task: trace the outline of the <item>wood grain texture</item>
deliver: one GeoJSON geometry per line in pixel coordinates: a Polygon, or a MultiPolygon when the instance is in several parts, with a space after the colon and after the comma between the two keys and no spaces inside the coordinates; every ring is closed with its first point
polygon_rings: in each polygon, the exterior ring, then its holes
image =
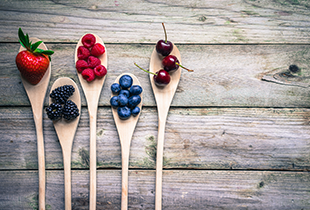
{"type": "Polygon", "coordinates": [[[49,1],[32,1],[13,0],[0,2],[0,10],[1,28],[0,41],[17,41],[17,28],[22,27],[24,31],[29,32],[45,41],[53,41],[70,42],[78,40],[81,35],[90,32],[95,33],[103,38],[105,43],[152,43],[164,37],[161,25],[165,21],[169,39],[176,43],[310,43],[310,31],[309,24],[310,20],[309,11],[310,4],[308,0],[289,1],[281,0],[275,1],[259,0],[236,0],[204,1],[194,0],[186,1],[174,0],[169,2],[162,0],[151,0],[147,1],[137,0],[132,1],[124,0],[110,1],[86,0],[71,1],[65,0],[49,1]]]}
{"type": "MultiPolygon", "coordinates": [[[[309,58],[310,54],[310,45],[178,45],[182,58],[182,64],[194,70],[194,72],[183,71],[176,94],[172,103],[173,107],[180,106],[184,107],[191,106],[234,106],[257,107],[309,107],[310,95],[307,88],[262,81],[263,75],[286,71],[291,64],[296,64],[302,69],[296,80],[309,84],[310,66],[309,58]]],[[[110,88],[117,76],[126,72],[132,73],[137,76],[143,88],[144,106],[155,106],[155,101],[149,80],[149,75],[136,67],[134,62],[147,69],[154,45],[127,44],[119,45],[105,45],[109,51],[107,77],[99,99],[99,106],[109,106],[110,88]]],[[[30,105],[23,88],[18,71],[14,62],[16,52],[14,48],[18,49],[19,44],[0,44],[0,62],[3,66],[0,75],[0,91],[0,101],[0,105],[30,105]]],[[[48,48],[56,52],[52,57],[52,68],[51,85],[59,77],[66,76],[71,78],[80,86],[75,69],[74,58],[75,44],[49,44],[48,48]]],[[[82,105],[86,106],[86,100],[83,92],[80,88],[82,105]]],[[[46,96],[46,106],[48,103],[46,96]]]]}
{"type": "MultiPolygon", "coordinates": [[[[237,108],[233,109],[225,108],[171,108],[168,114],[165,136],[164,153],[164,169],[248,169],[271,170],[310,170],[309,160],[310,138],[309,124],[310,114],[310,109],[283,109],[237,108]]],[[[37,169],[35,132],[30,108],[0,108],[0,133],[1,138],[0,157],[0,166],[2,170],[19,169],[37,169]]],[[[154,169],[156,156],[157,122],[157,112],[155,108],[143,108],[140,118],[135,130],[131,143],[129,168],[154,169]]],[[[110,107],[106,108],[100,107],[98,111],[97,132],[97,169],[116,168],[121,168],[121,149],[110,107]]],[[[82,108],[81,118],[73,144],[72,155],[72,169],[89,169],[89,135],[88,116],[86,108],[82,108]]],[[[46,169],[63,169],[61,150],[52,122],[44,114],[44,130],[46,162],[46,169]]]]}
{"type": "MultiPolygon", "coordinates": [[[[307,172],[297,172],[245,171],[173,171],[164,171],[163,176],[163,209],[179,209],[183,210],[192,209],[290,209],[306,209],[310,206],[309,199],[310,186],[309,188],[310,174],[307,172]]],[[[36,189],[38,184],[37,173],[32,171],[16,171],[14,172],[2,171],[0,173],[1,184],[0,199],[0,208],[4,210],[8,210],[13,208],[17,210],[21,209],[26,210],[35,209],[37,204],[37,194],[36,189]]],[[[141,170],[133,170],[129,172],[129,209],[154,209],[154,203],[155,171],[141,170]]],[[[120,209],[121,177],[121,170],[110,170],[106,171],[98,170],[97,209],[120,209]]],[[[47,171],[47,194],[46,201],[47,209],[64,209],[63,191],[58,191],[63,185],[63,172],[59,171],[47,171]]],[[[88,171],[74,171],[72,173],[72,209],[88,209],[88,171]]]]}

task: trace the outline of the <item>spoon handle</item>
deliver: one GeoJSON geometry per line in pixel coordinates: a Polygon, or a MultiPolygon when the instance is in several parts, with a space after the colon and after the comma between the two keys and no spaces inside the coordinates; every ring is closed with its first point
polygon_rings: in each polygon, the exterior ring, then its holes
{"type": "Polygon", "coordinates": [[[159,118],[158,125],[158,134],[157,147],[156,154],[157,152],[156,163],[156,177],[155,196],[155,210],[161,210],[162,208],[162,179],[163,159],[163,155],[164,141],[165,127],[166,123],[166,119],[160,120],[159,118]]]}
{"type": "Polygon", "coordinates": [[[42,112],[34,112],[34,109],[33,111],[34,119],[36,131],[37,139],[38,160],[38,164],[39,182],[39,210],[45,210],[45,187],[46,189],[45,182],[45,163],[44,144],[43,131],[42,112]]]}
{"type": "Polygon", "coordinates": [[[123,153],[122,154],[122,189],[121,206],[121,210],[127,210],[128,208],[128,174],[129,156],[129,150],[127,153],[127,151],[123,153]]]}
{"type": "Polygon", "coordinates": [[[70,151],[65,151],[67,150],[63,149],[63,158],[64,170],[64,174],[65,180],[64,178],[65,192],[65,210],[71,210],[72,207],[71,202],[71,155],[70,151]]]}
{"type": "Polygon", "coordinates": [[[96,161],[96,130],[97,110],[97,103],[88,103],[89,105],[89,110],[90,130],[90,191],[89,200],[90,198],[89,205],[89,209],[95,210],[96,208],[96,161]]]}

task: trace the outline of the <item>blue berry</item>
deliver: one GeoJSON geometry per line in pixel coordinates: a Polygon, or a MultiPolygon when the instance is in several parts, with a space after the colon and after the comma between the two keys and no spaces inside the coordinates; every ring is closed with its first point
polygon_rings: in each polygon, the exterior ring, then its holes
{"type": "Polygon", "coordinates": [[[124,94],[128,99],[130,96],[130,92],[127,90],[121,90],[119,93],[119,95],[124,94]]]}
{"type": "Polygon", "coordinates": [[[120,119],[124,120],[128,119],[131,115],[131,111],[130,108],[129,108],[126,106],[122,107],[118,107],[117,112],[120,119]]]}
{"type": "Polygon", "coordinates": [[[131,87],[133,82],[133,80],[131,76],[128,75],[124,75],[119,79],[119,83],[120,85],[123,89],[127,89],[131,87]]]}
{"type": "Polygon", "coordinates": [[[117,83],[113,83],[111,86],[111,91],[116,94],[120,92],[121,88],[121,86],[117,83]]]}
{"type": "Polygon", "coordinates": [[[131,86],[130,90],[129,90],[132,96],[133,95],[138,95],[142,93],[142,87],[138,85],[135,85],[131,86]]]}
{"type": "Polygon", "coordinates": [[[118,96],[114,96],[110,99],[110,103],[112,107],[117,108],[119,105],[118,100],[118,96]]]}
{"type": "Polygon", "coordinates": [[[137,106],[141,101],[141,97],[138,95],[135,95],[131,96],[128,100],[128,106],[131,108],[133,108],[137,106]]]}
{"type": "Polygon", "coordinates": [[[140,112],[140,108],[137,106],[131,110],[131,114],[134,116],[137,116],[140,112]]]}
{"type": "Polygon", "coordinates": [[[121,94],[117,96],[118,98],[118,102],[120,106],[126,106],[128,103],[128,99],[125,95],[121,94]]]}

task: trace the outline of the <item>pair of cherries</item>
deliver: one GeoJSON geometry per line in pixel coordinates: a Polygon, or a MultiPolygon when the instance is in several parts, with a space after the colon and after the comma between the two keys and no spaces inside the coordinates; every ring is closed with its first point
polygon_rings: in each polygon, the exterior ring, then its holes
{"type": "Polygon", "coordinates": [[[155,82],[156,85],[162,87],[168,85],[170,81],[170,74],[176,71],[180,66],[188,71],[193,71],[182,66],[176,56],[169,54],[173,51],[173,46],[172,42],[168,41],[167,38],[167,34],[165,28],[164,23],[162,23],[165,35],[165,40],[159,40],[156,45],[156,50],[160,57],[164,57],[162,61],[162,63],[163,69],[161,69],[155,73],[147,71],[143,69],[136,64],[135,65],[144,71],[145,71],[154,75],[153,78],[155,82]]]}

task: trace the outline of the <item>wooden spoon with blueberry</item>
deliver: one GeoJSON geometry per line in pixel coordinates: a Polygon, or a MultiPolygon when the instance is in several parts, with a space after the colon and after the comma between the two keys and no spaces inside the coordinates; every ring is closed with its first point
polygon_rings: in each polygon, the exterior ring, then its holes
{"type": "Polygon", "coordinates": [[[111,96],[110,103],[112,107],[112,112],[113,116],[117,129],[120,140],[121,145],[122,159],[122,186],[121,209],[126,210],[128,207],[128,170],[129,158],[131,139],[141,112],[142,106],[142,87],[141,87],[138,79],[132,74],[128,73],[124,73],[117,77],[115,81],[111,86],[112,95],[111,96]]]}
{"type": "Polygon", "coordinates": [[[90,127],[90,184],[89,205],[89,209],[96,210],[96,168],[97,164],[96,159],[96,132],[97,110],[100,94],[106,77],[107,71],[107,54],[106,49],[103,42],[100,37],[94,34],[86,34],[82,36],[77,44],[75,52],[75,60],[78,77],[86,98],[88,108],[90,127]]]}
{"type": "Polygon", "coordinates": [[[72,207],[71,202],[71,153],[72,149],[73,141],[79,121],[80,116],[81,104],[80,93],[78,88],[75,82],[71,79],[66,77],[62,77],[57,79],[54,83],[51,89],[50,98],[50,105],[46,109],[47,114],[49,119],[53,120],[54,127],[56,131],[62,149],[63,157],[64,173],[65,193],[65,210],[71,210],[72,207]]]}

